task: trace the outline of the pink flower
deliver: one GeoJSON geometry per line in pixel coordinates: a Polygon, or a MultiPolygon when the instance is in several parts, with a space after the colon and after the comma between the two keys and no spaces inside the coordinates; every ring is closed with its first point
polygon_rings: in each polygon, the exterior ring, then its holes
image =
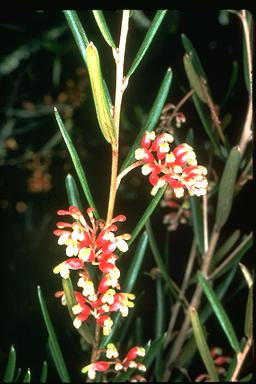
{"type": "Polygon", "coordinates": [[[155,195],[160,187],[161,188],[167,184],[173,189],[175,194],[178,198],[183,196],[186,189],[190,195],[200,196],[206,193],[208,183],[206,177],[207,171],[205,167],[197,165],[196,155],[192,147],[185,143],[180,144],[171,151],[170,145],[174,140],[172,135],[168,133],[163,133],[156,136],[156,134],[152,132],[145,132],[141,141],[141,148],[138,148],[135,152],[135,159],[143,161],[142,172],[143,175],[149,175],[149,181],[153,187],[151,191],[151,195],[155,195]]]}

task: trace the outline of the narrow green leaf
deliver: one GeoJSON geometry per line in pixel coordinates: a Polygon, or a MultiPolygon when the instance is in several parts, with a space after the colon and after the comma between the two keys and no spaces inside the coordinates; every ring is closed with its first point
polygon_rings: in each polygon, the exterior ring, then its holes
{"type": "Polygon", "coordinates": [[[212,259],[211,265],[211,269],[225,257],[230,251],[238,240],[240,236],[240,231],[241,230],[237,229],[231,235],[222,245],[217,251],[214,255],[212,259]]]}
{"type": "MultiPolygon", "coordinates": [[[[156,281],[156,295],[157,301],[156,305],[155,326],[155,337],[158,338],[162,337],[164,333],[164,329],[165,307],[165,300],[164,293],[163,284],[162,280],[160,276],[157,276],[156,281]]],[[[160,350],[156,358],[155,371],[155,377],[157,382],[162,380],[161,379],[161,378],[163,370],[163,360],[164,362],[163,354],[163,350],[160,350]]]]}
{"type": "MultiPolygon", "coordinates": [[[[134,256],[130,265],[124,281],[122,285],[122,291],[128,293],[132,292],[133,289],[138,277],[141,267],[145,254],[146,249],[148,244],[148,234],[144,231],[138,243],[134,256]]],[[[120,313],[118,313],[113,316],[113,323],[112,330],[109,336],[103,337],[101,344],[101,348],[107,345],[108,342],[113,339],[114,336],[118,327],[120,318],[121,318],[120,313]]]]}
{"type": "Polygon", "coordinates": [[[187,54],[185,54],[183,58],[184,65],[186,74],[190,84],[191,90],[192,88],[202,102],[207,103],[202,87],[201,81],[202,81],[197,73],[194,68],[192,61],[191,56],[187,54]]]}
{"type": "Polygon", "coordinates": [[[68,174],[65,179],[65,183],[68,199],[69,205],[71,205],[75,206],[79,208],[82,213],[83,209],[79,193],[77,185],[75,181],[75,180],[71,174],[68,174]]]}
{"type": "Polygon", "coordinates": [[[219,382],[219,378],[216,369],[215,365],[208,346],[198,314],[195,308],[191,308],[190,313],[190,317],[194,335],[197,346],[200,354],[208,373],[210,377],[211,381],[219,382]]]}
{"type": "Polygon", "coordinates": [[[38,296],[41,309],[45,324],[48,332],[49,338],[49,344],[53,354],[53,357],[55,361],[55,366],[60,377],[63,382],[70,382],[70,377],[60,348],[54,328],[47,309],[43,296],[40,286],[38,286],[37,289],[38,296]]]}
{"type": "Polygon", "coordinates": [[[198,274],[198,281],[209,301],[215,314],[218,319],[221,326],[230,343],[231,347],[233,348],[236,353],[240,352],[240,348],[239,343],[232,324],[224,308],[213,289],[212,288],[209,283],[199,271],[198,274]]]}
{"type": "Polygon", "coordinates": [[[47,361],[43,361],[43,363],[40,376],[40,383],[45,383],[47,382],[48,370],[48,366],[47,361]]]}
{"type": "Polygon", "coordinates": [[[14,347],[13,344],[10,348],[8,358],[7,364],[4,376],[4,383],[9,383],[13,382],[15,370],[16,362],[16,352],[14,347]]]}
{"type": "Polygon", "coordinates": [[[135,239],[143,228],[147,221],[150,217],[157,206],[163,195],[165,191],[166,187],[165,185],[164,187],[162,187],[152,199],[150,203],[140,219],[137,223],[131,235],[131,239],[129,242],[129,247],[131,244],[135,239]]]}
{"type": "Polygon", "coordinates": [[[192,335],[187,341],[184,345],[175,363],[175,366],[178,367],[186,367],[190,365],[188,364],[191,364],[193,357],[197,351],[197,347],[194,336],[192,335]]]}
{"type": "MultiPolygon", "coordinates": [[[[72,320],[74,320],[75,316],[72,311],[72,307],[77,304],[76,297],[75,299],[74,291],[71,279],[67,278],[68,279],[62,279],[63,290],[64,290],[66,300],[69,313],[72,320]]],[[[80,327],[79,327],[78,331],[83,338],[90,344],[93,344],[93,337],[89,328],[85,322],[84,321],[80,327]]]]}
{"type": "Polygon", "coordinates": [[[216,136],[215,132],[213,132],[212,127],[212,121],[210,117],[209,112],[206,105],[200,100],[196,94],[193,94],[192,99],[196,108],[198,114],[206,133],[208,136],[211,142],[212,146],[216,153],[219,157],[223,158],[216,136]]]}
{"type": "Polygon", "coordinates": [[[14,381],[15,383],[18,382],[21,376],[22,370],[23,369],[19,368],[18,369],[16,373],[14,381]]]}
{"type": "Polygon", "coordinates": [[[247,338],[248,338],[252,337],[253,333],[253,286],[251,286],[249,290],[248,295],[247,301],[245,318],[244,327],[244,333],[247,338]]]}
{"type": "Polygon", "coordinates": [[[240,382],[252,382],[253,377],[253,373],[250,373],[244,377],[243,378],[238,381],[240,382]]]}
{"type": "Polygon", "coordinates": [[[89,42],[85,32],[79,19],[76,11],[72,10],[63,10],[63,12],[66,18],[70,28],[72,32],[77,45],[81,53],[83,59],[86,64],[86,47],[88,46],[89,42]]]}
{"type": "Polygon", "coordinates": [[[186,35],[185,34],[181,34],[181,40],[185,50],[187,54],[191,56],[194,67],[199,76],[204,78],[206,81],[207,79],[206,73],[205,73],[201,63],[198,55],[193,45],[186,35]]]}
{"type": "Polygon", "coordinates": [[[31,373],[29,368],[28,368],[25,374],[23,381],[23,383],[30,383],[31,381],[31,373]]]}
{"type": "Polygon", "coordinates": [[[156,279],[156,292],[157,304],[155,322],[155,337],[158,338],[163,335],[164,331],[164,302],[165,302],[163,289],[162,280],[159,275],[158,275],[156,279]]]}
{"type": "Polygon", "coordinates": [[[142,363],[146,366],[147,370],[149,369],[152,364],[159,353],[162,349],[164,345],[166,335],[162,335],[161,337],[154,339],[152,343],[150,343],[150,345],[148,349],[144,348],[146,349],[146,353],[142,360],[142,363]]]}
{"type": "Polygon", "coordinates": [[[155,261],[157,265],[160,270],[161,274],[172,294],[175,299],[178,299],[179,297],[177,290],[171,278],[170,278],[165,266],[162,260],[158,247],[156,243],[150,223],[149,219],[146,224],[146,228],[149,238],[149,242],[155,261]]]}
{"type": "Polygon", "coordinates": [[[239,147],[234,146],[231,151],[226,162],[219,186],[219,191],[218,198],[216,215],[215,222],[218,229],[220,229],[226,222],[229,216],[232,206],[233,196],[234,194],[235,184],[239,167],[241,160],[241,153],[239,147]]]}
{"type": "Polygon", "coordinates": [[[141,317],[137,317],[136,319],[135,326],[135,343],[136,345],[140,345],[142,344],[143,336],[143,325],[141,317]]]}
{"type": "Polygon", "coordinates": [[[147,120],[145,124],[141,129],[136,138],[128,154],[121,167],[121,172],[126,168],[132,163],[134,162],[134,155],[135,151],[140,145],[141,140],[143,135],[145,131],[151,132],[156,126],[158,122],[169,92],[172,80],[172,72],[170,68],[169,68],[166,73],[162,82],[159,90],[153,104],[148,116],[147,120]]]}
{"type": "MultiPolygon", "coordinates": [[[[227,274],[223,280],[219,283],[215,289],[215,291],[216,295],[219,300],[220,301],[225,297],[226,293],[232,282],[235,276],[237,270],[237,266],[234,266],[227,274]]],[[[212,307],[208,301],[200,313],[200,317],[202,324],[204,324],[212,313],[212,307]]]]}
{"type": "Polygon", "coordinates": [[[204,233],[203,226],[202,211],[200,203],[200,199],[197,198],[199,197],[190,197],[190,202],[192,214],[192,222],[196,240],[197,245],[200,253],[203,254],[204,252],[204,233]]]}
{"type": "Polygon", "coordinates": [[[93,43],[91,42],[86,49],[87,59],[87,64],[90,80],[93,96],[97,117],[101,131],[107,142],[112,144],[116,144],[117,135],[111,111],[110,107],[109,109],[108,97],[105,90],[103,79],[101,71],[100,60],[99,55],[97,49],[93,43]]]}
{"type": "Polygon", "coordinates": [[[147,32],[145,37],[133,62],[126,76],[126,78],[130,77],[134,72],[140,63],[147,51],[157,31],[160,26],[163,19],[167,11],[168,10],[158,10],[147,32]]]}
{"type": "Polygon", "coordinates": [[[97,219],[99,219],[99,215],[92,197],[88,183],[83,168],[76,150],[73,144],[69,134],[65,127],[63,122],[56,108],[54,108],[55,112],[55,115],[58,125],[63,137],[66,144],[72,160],[80,182],[84,193],[88,203],[91,208],[92,206],[95,210],[95,215],[97,219]]]}
{"type": "Polygon", "coordinates": [[[103,12],[100,10],[92,10],[94,17],[99,28],[105,40],[112,48],[116,48],[115,44],[112,37],[106,22],[103,12]]]}
{"type": "Polygon", "coordinates": [[[245,237],[245,238],[232,252],[229,256],[225,258],[223,262],[219,265],[209,277],[210,280],[218,278],[221,276],[233,266],[237,265],[237,264],[251,247],[252,247],[253,244],[252,233],[245,237]]]}
{"type": "Polygon", "coordinates": [[[238,65],[237,61],[234,61],[232,65],[231,75],[230,78],[226,93],[223,99],[221,107],[223,108],[223,107],[229,99],[234,89],[234,87],[237,81],[238,75],[238,65]]]}
{"type": "Polygon", "coordinates": [[[124,281],[122,285],[124,292],[128,292],[128,293],[132,292],[133,289],[138,277],[141,267],[145,254],[146,249],[148,244],[148,236],[145,230],[141,236],[139,241],[131,263],[130,262],[129,268],[124,281]]]}

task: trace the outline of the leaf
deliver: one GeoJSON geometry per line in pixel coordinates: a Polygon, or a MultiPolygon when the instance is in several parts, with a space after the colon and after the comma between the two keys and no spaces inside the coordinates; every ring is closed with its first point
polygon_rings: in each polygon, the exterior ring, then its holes
{"type": "Polygon", "coordinates": [[[239,265],[242,272],[244,276],[244,277],[249,289],[250,289],[253,284],[253,280],[252,276],[250,272],[246,266],[240,262],[239,265]]]}
{"type": "Polygon", "coordinates": [[[206,81],[207,79],[206,73],[205,73],[201,63],[198,55],[193,45],[186,35],[185,34],[181,34],[181,40],[185,50],[187,54],[191,56],[193,65],[195,69],[195,70],[199,75],[199,76],[204,78],[206,81]]]}
{"type": "Polygon", "coordinates": [[[68,197],[68,201],[70,206],[74,206],[78,207],[81,212],[83,211],[82,203],[81,202],[79,193],[78,188],[76,184],[75,180],[71,174],[68,174],[65,179],[65,184],[68,197]]]}
{"type": "Polygon", "coordinates": [[[196,240],[199,251],[202,255],[204,252],[204,232],[203,227],[202,212],[201,208],[200,201],[197,197],[190,197],[190,202],[192,214],[192,222],[196,240]]]}
{"type": "Polygon", "coordinates": [[[210,377],[211,381],[219,382],[219,380],[215,365],[208,346],[206,340],[200,320],[197,312],[195,308],[191,308],[190,311],[190,317],[193,331],[196,343],[200,354],[208,373],[210,377]]]}
{"type": "MultiPolygon", "coordinates": [[[[158,275],[156,279],[156,296],[157,300],[155,320],[155,335],[156,339],[162,337],[164,333],[164,329],[165,309],[165,300],[163,287],[163,283],[161,277],[158,275]]],[[[156,358],[155,368],[154,373],[155,371],[155,377],[157,382],[161,381],[161,378],[163,370],[163,350],[160,350],[156,358]]]]}
{"type": "Polygon", "coordinates": [[[147,120],[145,124],[141,129],[135,140],[133,145],[128,154],[121,167],[121,172],[126,168],[132,163],[134,162],[134,155],[135,151],[140,145],[141,140],[143,135],[145,131],[151,132],[156,126],[160,117],[163,108],[166,101],[167,96],[169,92],[172,80],[172,72],[170,68],[169,68],[166,73],[154,102],[148,116],[147,120]]]}
{"type": "Polygon", "coordinates": [[[163,19],[167,11],[168,10],[158,10],[156,13],[154,18],[139,49],[131,66],[126,76],[126,78],[130,77],[134,72],[140,63],[147,51],[163,19]]]}
{"type": "Polygon", "coordinates": [[[92,10],[94,17],[99,28],[105,40],[112,48],[116,48],[115,44],[112,37],[106,22],[103,12],[100,10],[92,10]]]}
{"type": "Polygon", "coordinates": [[[14,347],[13,344],[10,348],[8,358],[7,364],[5,372],[3,381],[5,382],[3,383],[9,383],[13,382],[15,372],[16,360],[16,352],[14,347]]]}
{"type": "Polygon", "coordinates": [[[249,289],[247,300],[246,311],[244,325],[244,333],[245,335],[248,339],[253,336],[253,287],[252,285],[249,289]]]}
{"type": "Polygon", "coordinates": [[[76,11],[72,10],[63,10],[63,12],[65,16],[75,39],[77,45],[81,53],[83,59],[86,64],[86,47],[88,46],[89,42],[85,32],[79,19],[76,11]]]}
{"type": "Polygon", "coordinates": [[[237,264],[246,253],[252,246],[253,243],[252,238],[252,233],[245,237],[245,238],[233,251],[229,256],[225,258],[225,259],[214,271],[209,277],[210,280],[218,278],[221,276],[228,270],[233,266],[237,264]]]}
{"type": "Polygon", "coordinates": [[[212,259],[211,266],[211,271],[213,267],[224,258],[233,247],[238,240],[240,236],[240,231],[241,230],[237,229],[231,235],[217,251],[214,255],[212,259]]]}
{"type": "Polygon", "coordinates": [[[146,224],[146,228],[149,238],[149,243],[156,263],[158,268],[159,268],[162,278],[164,279],[174,298],[178,300],[179,296],[177,293],[177,290],[171,278],[170,278],[165,266],[163,262],[155,239],[153,233],[150,223],[149,219],[146,224]]]}
{"type": "Polygon", "coordinates": [[[231,74],[229,82],[226,93],[223,99],[221,107],[223,108],[223,107],[229,99],[234,89],[234,87],[237,81],[238,75],[238,65],[237,61],[233,61],[232,66],[231,74]]]}
{"type": "Polygon", "coordinates": [[[30,383],[31,381],[31,373],[29,368],[28,368],[25,374],[23,381],[23,383],[30,383]]]}
{"type": "Polygon", "coordinates": [[[124,292],[130,293],[133,289],[137,280],[141,267],[144,258],[148,243],[148,236],[146,232],[145,230],[141,236],[139,241],[131,263],[129,264],[129,268],[124,281],[122,285],[124,292]]]}
{"type": "MultiPolygon", "coordinates": [[[[77,302],[74,293],[72,282],[70,278],[66,278],[68,279],[62,279],[63,290],[64,290],[66,300],[69,313],[72,320],[74,320],[75,316],[72,311],[72,307],[77,304],[77,302]]],[[[90,330],[88,326],[84,321],[81,326],[78,329],[78,331],[83,338],[90,344],[93,344],[93,340],[94,340],[90,330]]]]}
{"type": "Polygon", "coordinates": [[[195,70],[193,66],[192,60],[190,55],[186,54],[185,54],[183,58],[184,65],[186,74],[188,78],[190,84],[191,90],[192,88],[202,102],[207,103],[202,87],[202,81],[199,76],[195,70]]]}
{"type": "Polygon", "coordinates": [[[133,242],[140,232],[150,217],[157,206],[163,195],[165,191],[166,187],[167,186],[165,186],[161,188],[153,198],[140,219],[137,223],[131,235],[131,239],[129,242],[129,246],[130,246],[132,242],[133,242]]]}
{"type": "Polygon", "coordinates": [[[70,137],[68,132],[65,127],[63,122],[55,106],[54,111],[55,111],[55,115],[58,125],[63,137],[66,144],[72,160],[80,182],[84,193],[88,203],[91,208],[92,206],[95,210],[94,212],[97,219],[99,219],[99,215],[95,206],[85,174],[81,163],[78,155],[70,137]]]}
{"type": "Polygon", "coordinates": [[[141,317],[137,317],[135,323],[135,343],[136,345],[140,345],[142,344],[143,334],[143,325],[141,317]]]}
{"type": "MultiPolygon", "coordinates": [[[[148,244],[148,236],[146,232],[144,232],[141,237],[138,243],[134,256],[130,265],[125,279],[122,285],[122,291],[127,293],[131,293],[137,280],[145,254],[146,249],[148,244]]],[[[120,317],[120,313],[116,313],[113,318],[113,324],[111,333],[107,336],[103,337],[101,344],[101,348],[105,347],[110,340],[113,339],[119,324],[120,317]]]]}
{"type": "Polygon", "coordinates": [[[43,296],[40,286],[38,286],[37,289],[38,297],[42,313],[46,327],[48,332],[49,340],[49,344],[52,354],[53,359],[55,364],[55,366],[60,378],[63,382],[71,382],[69,374],[62,354],[53,325],[48,312],[43,296]]]}
{"type": "Polygon", "coordinates": [[[18,381],[20,378],[22,370],[23,369],[19,368],[18,369],[16,373],[14,381],[15,383],[18,382],[18,381]]]}
{"type": "Polygon", "coordinates": [[[42,370],[41,369],[40,379],[40,383],[46,383],[47,381],[48,369],[48,365],[46,361],[43,361],[42,370]]]}
{"type": "Polygon", "coordinates": [[[220,181],[218,199],[217,204],[217,208],[215,221],[217,229],[220,229],[226,222],[229,216],[232,206],[233,198],[234,194],[235,184],[239,167],[241,160],[241,153],[239,147],[235,146],[231,150],[225,165],[223,173],[220,181]]]}
{"type": "Polygon", "coordinates": [[[198,273],[198,281],[208,299],[217,318],[218,319],[221,326],[230,343],[231,346],[237,354],[240,352],[240,348],[239,343],[232,324],[223,306],[215,293],[209,283],[199,271],[198,273]]]}
{"type": "Polygon", "coordinates": [[[212,127],[212,121],[209,115],[209,111],[207,109],[206,105],[200,100],[196,94],[193,94],[192,99],[196,108],[198,114],[204,129],[210,140],[213,148],[218,156],[222,158],[223,158],[216,136],[215,132],[213,132],[212,127]]]}
{"type": "MultiPolygon", "coordinates": [[[[237,270],[237,266],[234,266],[227,274],[223,280],[219,283],[215,289],[216,296],[218,297],[219,301],[221,301],[224,297],[234,278],[237,270]]],[[[200,314],[200,318],[202,323],[204,324],[212,313],[212,307],[208,301],[203,309],[200,314]]]]}
{"type": "Polygon", "coordinates": [[[114,125],[114,121],[111,113],[111,109],[109,108],[108,97],[106,93],[103,81],[101,70],[100,61],[97,49],[93,43],[91,42],[86,49],[87,59],[87,64],[91,85],[93,96],[97,117],[101,131],[107,142],[111,143],[112,145],[116,144],[117,136],[116,130],[114,125]]]}

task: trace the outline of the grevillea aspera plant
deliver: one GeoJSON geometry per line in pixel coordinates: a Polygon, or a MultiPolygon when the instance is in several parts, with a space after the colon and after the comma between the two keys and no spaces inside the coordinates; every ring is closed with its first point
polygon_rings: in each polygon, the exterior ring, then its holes
{"type": "MultiPolygon", "coordinates": [[[[112,52],[115,72],[115,94],[110,96],[104,72],[104,58],[99,55],[96,41],[91,41],[80,21],[76,11],[63,11],[88,72],[95,111],[100,132],[95,126],[95,135],[101,132],[111,150],[111,167],[108,196],[101,197],[106,203],[106,213],[100,215],[79,156],[57,108],[53,109],[56,120],[73,162],[76,175],[67,174],[66,181],[68,204],[57,211],[59,219],[53,232],[61,249],[59,262],[52,268],[61,285],[55,296],[69,310],[70,324],[79,334],[86,346],[84,360],[80,362],[82,380],[103,382],[116,381],[203,381],[238,381],[249,355],[253,340],[252,327],[252,310],[253,280],[249,269],[240,261],[252,245],[252,234],[241,236],[240,231],[235,231],[224,242],[220,242],[222,230],[230,215],[234,201],[250,177],[252,165],[251,151],[252,119],[252,15],[247,11],[226,11],[237,15],[243,27],[244,49],[244,72],[248,95],[248,107],[241,133],[235,146],[231,146],[218,110],[213,100],[206,75],[193,45],[185,35],[180,36],[184,49],[184,68],[190,89],[177,105],[167,104],[167,99],[172,80],[172,70],[168,68],[147,120],[135,138],[128,154],[121,165],[120,136],[122,125],[121,115],[123,96],[129,89],[129,83],[136,74],[136,69],[150,49],[151,44],[168,11],[158,10],[128,71],[124,72],[126,44],[129,33],[129,22],[132,11],[122,10],[119,44],[115,43],[102,11],[94,10],[93,15],[104,40],[112,52]],[[133,332],[129,323],[135,321],[132,316],[138,298],[134,292],[134,286],[141,273],[141,265],[149,245],[157,266],[148,274],[155,281],[157,302],[154,328],[156,336],[143,345],[133,342],[138,339],[126,336],[133,332]],[[179,287],[173,279],[150,221],[154,217],[153,213],[158,206],[171,208],[165,219],[171,236],[180,224],[189,225],[194,235],[182,283],[179,287]],[[119,188],[127,174],[141,170],[142,187],[147,191],[151,201],[130,233],[126,233],[125,225],[130,216],[116,211],[119,188]],[[239,266],[244,276],[248,290],[248,298],[244,309],[245,324],[243,338],[238,338],[237,333],[223,304],[223,299],[238,270],[239,266]],[[187,140],[180,142],[175,132],[187,119],[181,111],[183,103],[192,101],[208,139],[209,159],[204,163],[198,160],[201,151],[193,144],[193,135],[187,134],[187,140]],[[225,345],[222,340],[208,341],[208,318],[213,315],[227,340],[225,345]],[[203,364],[201,373],[195,375],[191,362],[198,352],[203,364]],[[222,164],[220,174],[216,177],[214,158],[222,164]],[[76,179],[80,182],[85,201],[80,200],[76,179]],[[215,211],[214,224],[209,224],[210,208],[215,211]],[[123,257],[128,257],[128,270],[124,270],[121,261],[123,257]],[[140,234],[135,251],[131,246],[140,234]],[[227,343],[231,349],[227,354],[223,349],[227,343]],[[170,308],[165,308],[168,301],[170,308]]],[[[62,383],[72,381],[56,337],[41,291],[38,286],[38,296],[49,336],[50,353],[62,383]]],[[[4,382],[9,380],[14,372],[13,358],[15,351],[11,349],[4,382]]],[[[46,381],[46,362],[41,373],[46,381]]],[[[251,372],[246,372],[249,380],[251,372]]],[[[27,383],[31,376],[27,373],[27,383]]],[[[102,168],[106,165],[103,159],[102,168]]]]}

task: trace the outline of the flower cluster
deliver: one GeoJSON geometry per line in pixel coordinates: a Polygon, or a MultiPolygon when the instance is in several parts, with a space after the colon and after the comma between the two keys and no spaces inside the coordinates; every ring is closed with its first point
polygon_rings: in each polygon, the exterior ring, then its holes
{"type": "Polygon", "coordinates": [[[113,343],[109,343],[104,351],[106,357],[109,361],[102,360],[98,360],[97,362],[90,364],[82,368],[82,373],[87,373],[89,378],[92,380],[94,380],[96,376],[96,372],[107,372],[113,365],[114,371],[126,371],[130,368],[138,369],[139,371],[146,372],[146,367],[141,362],[136,361],[137,357],[141,357],[145,356],[145,349],[141,347],[137,346],[131,348],[127,354],[124,359],[120,360],[118,351],[113,343]]]}
{"type": "Polygon", "coordinates": [[[192,147],[185,143],[180,144],[171,152],[170,145],[174,140],[173,136],[169,133],[162,133],[158,135],[153,131],[149,132],[146,131],[141,140],[141,147],[135,151],[135,158],[143,163],[142,170],[142,175],[149,175],[149,181],[153,187],[150,194],[154,195],[157,193],[158,189],[167,184],[173,189],[177,198],[184,196],[184,190],[187,189],[189,194],[198,196],[205,195],[208,183],[206,178],[207,170],[205,167],[198,165],[195,153],[192,148],[192,147]]]}
{"type": "MultiPolygon", "coordinates": [[[[126,293],[120,292],[120,286],[119,282],[120,272],[116,265],[117,255],[113,252],[117,249],[125,253],[128,249],[128,245],[126,241],[132,237],[128,234],[124,234],[116,236],[117,227],[116,222],[124,222],[127,218],[123,215],[119,215],[114,218],[107,224],[102,220],[95,220],[93,212],[94,208],[88,208],[87,212],[91,225],[87,223],[84,217],[78,208],[74,206],[70,206],[68,210],[58,210],[57,215],[69,215],[75,220],[73,223],[63,222],[57,222],[57,229],[53,232],[58,237],[58,244],[66,246],[66,254],[68,258],[54,268],[53,272],[60,275],[65,279],[69,278],[70,270],[77,270],[79,275],[77,284],[83,292],[75,291],[75,295],[77,303],[71,308],[75,316],[73,324],[78,329],[91,315],[95,318],[97,323],[103,330],[103,335],[109,335],[113,322],[110,316],[111,312],[119,311],[123,317],[128,316],[128,309],[134,306],[133,300],[136,296],[131,293],[126,293]],[[88,269],[88,264],[96,267],[101,274],[101,278],[97,285],[91,276],[88,269]]],[[[65,299],[64,294],[57,293],[57,297],[62,296],[62,302],[65,303],[65,299]]]]}

